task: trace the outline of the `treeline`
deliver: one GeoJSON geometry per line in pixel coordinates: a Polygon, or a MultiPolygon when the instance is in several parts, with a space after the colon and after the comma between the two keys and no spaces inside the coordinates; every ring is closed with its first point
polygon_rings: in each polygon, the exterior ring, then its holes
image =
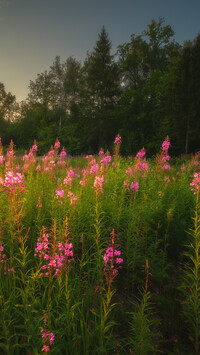
{"type": "Polygon", "coordinates": [[[119,45],[115,56],[111,52],[112,47],[108,34],[103,26],[92,52],[88,53],[83,64],[71,56],[63,63],[58,55],[55,59],[51,67],[43,73],[39,74],[34,81],[30,80],[28,99],[19,105],[11,93],[6,93],[4,85],[0,83],[0,133],[3,143],[7,145],[12,137],[17,148],[28,149],[36,138],[40,154],[47,151],[57,136],[69,154],[92,153],[98,152],[100,146],[111,151],[114,138],[118,132],[123,139],[122,154],[131,156],[144,146],[150,156],[155,154],[158,150],[163,139],[169,134],[171,142],[171,154],[177,155],[193,153],[199,150],[200,117],[200,34],[192,41],[186,41],[182,47],[173,40],[174,32],[170,26],[165,24],[164,19],[160,18],[156,22],[154,19],[140,35],[131,35],[129,42],[119,45]]]}

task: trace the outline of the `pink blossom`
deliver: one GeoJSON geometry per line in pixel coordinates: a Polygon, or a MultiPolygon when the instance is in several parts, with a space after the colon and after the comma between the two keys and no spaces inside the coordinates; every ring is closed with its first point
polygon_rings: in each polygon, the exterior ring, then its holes
{"type": "Polygon", "coordinates": [[[131,190],[135,190],[137,193],[139,190],[139,183],[137,182],[135,183],[131,182],[130,188],[131,190]]]}
{"type": "Polygon", "coordinates": [[[63,149],[60,154],[60,157],[65,158],[66,158],[67,154],[65,150],[63,149]]]}
{"type": "Polygon", "coordinates": [[[0,155],[0,164],[2,165],[4,161],[5,160],[3,156],[0,155]]]}
{"type": "Polygon", "coordinates": [[[93,164],[90,169],[90,174],[98,174],[99,169],[99,165],[97,164],[93,164]]]}
{"type": "Polygon", "coordinates": [[[65,164],[67,163],[63,160],[58,160],[57,164],[61,166],[67,165],[65,164]]]}
{"type": "Polygon", "coordinates": [[[50,156],[54,155],[54,150],[51,150],[48,152],[48,156],[50,156]]]}
{"type": "Polygon", "coordinates": [[[4,250],[4,248],[1,244],[0,247],[0,264],[2,264],[3,263],[6,256],[3,252],[4,250]]]}
{"type": "Polygon", "coordinates": [[[164,170],[170,170],[170,168],[171,168],[169,164],[164,164],[162,168],[164,170]]]}
{"type": "Polygon", "coordinates": [[[44,352],[50,351],[50,350],[49,346],[46,345],[46,341],[47,343],[48,341],[51,346],[53,342],[54,342],[55,338],[54,334],[48,330],[45,330],[41,329],[41,333],[43,344],[43,346],[42,351],[46,351],[44,352]]]}
{"type": "Polygon", "coordinates": [[[107,163],[111,162],[111,156],[108,155],[104,157],[101,161],[101,163],[105,163],[103,164],[107,165],[107,163]]]}
{"type": "Polygon", "coordinates": [[[93,187],[98,191],[101,191],[99,192],[103,193],[103,187],[104,177],[103,175],[101,176],[96,176],[95,178],[93,187]]]}
{"type": "Polygon", "coordinates": [[[49,241],[49,233],[48,235],[44,229],[42,236],[38,238],[37,242],[37,246],[35,249],[35,256],[38,255],[42,263],[43,260],[44,264],[40,267],[42,272],[44,270],[47,272],[39,274],[42,276],[43,275],[47,276],[51,273],[52,276],[60,277],[63,269],[67,269],[67,265],[73,261],[74,260],[73,255],[73,244],[67,241],[63,244],[62,242],[57,242],[55,245],[55,242],[49,241]]]}
{"type": "Polygon", "coordinates": [[[50,350],[49,346],[43,345],[43,346],[41,350],[41,351],[45,351],[46,352],[50,351],[50,350]]]}
{"type": "Polygon", "coordinates": [[[168,154],[167,156],[163,156],[162,161],[165,162],[170,160],[170,156],[168,154]]]}
{"type": "Polygon", "coordinates": [[[76,204],[77,198],[78,200],[78,195],[76,195],[73,193],[69,191],[68,194],[68,195],[70,198],[70,202],[71,206],[72,204],[76,204]]]}
{"type": "Polygon", "coordinates": [[[36,168],[36,171],[40,171],[41,169],[41,165],[39,163],[36,168]]]}
{"type": "Polygon", "coordinates": [[[55,190],[57,197],[58,198],[59,197],[64,198],[65,197],[64,192],[64,190],[55,190]]]}
{"type": "Polygon", "coordinates": [[[74,178],[75,174],[73,170],[74,169],[69,169],[68,172],[68,177],[73,178],[74,178]]]}
{"type": "Polygon", "coordinates": [[[98,154],[99,156],[104,155],[104,152],[101,148],[98,154]]]}
{"type": "Polygon", "coordinates": [[[192,186],[191,191],[194,191],[194,195],[196,195],[200,188],[200,172],[196,173],[195,172],[194,177],[192,183],[190,183],[190,186],[192,186]]]}
{"type": "Polygon", "coordinates": [[[138,159],[139,157],[139,159],[144,157],[146,153],[145,152],[145,151],[143,147],[137,154],[135,158],[136,159],[138,159]]]}
{"type": "Polygon", "coordinates": [[[121,264],[123,263],[123,259],[116,256],[120,256],[121,255],[121,251],[116,249],[116,247],[113,243],[112,246],[108,247],[105,253],[103,258],[104,262],[105,265],[104,270],[106,274],[107,280],[109,280],[111,283],[118,273],[118,269],[122,267],[117,264],[121,264]]]}
{"type": "Polygon", "coordinates": [[[66,177],[63,182],[65,185],[69,186],[69,188],[71,188],[72,182],[72,178],[70,177],[66,177]]]}
{"type": "Polygon", "coordinates": [[[123,263],[123,259],[121,258],[116,258],[116,263],[119,264],[123,263]]]}
{"type": "Polygon", "coordinates": [[[32,147],[32,151],[37,151],[38,149],[37,145],[35,143],[32,147]]]}
{"type": "Polygon", "coordinates": [[[4,185],[5,186],[10,188],[11,187],[14,185],[18,184],[22,184],[23,180],[23,175],[22,177],[21,173],[17,173],[15,174],[11,171],[7,171],[5,176],[4,185]]]}
{"type": "Polygon", "coordinates": [[[120,138],[119,133],[115,138],[114,144],[121,144],[122,143],[121,136],[120,138]]]}
{"type": "Polygon", "coordinates": [[[126,174],[128,174],[132,175],[133,173],[132,169],[129,167],[128,167],[126,171],[126,174]]]}
{"type": "Polygon", "coordinates": [[[55,149],[59,149],[60,147],[60,143],[58,139],[58,137],[55,142],[54,147],[55,149]]]}
{"type": "Polygon", "coordinates": [[[86,155],[86,157],[84,158],[89,159],[93,157],[93,155],[92,155],[86,155]]]}

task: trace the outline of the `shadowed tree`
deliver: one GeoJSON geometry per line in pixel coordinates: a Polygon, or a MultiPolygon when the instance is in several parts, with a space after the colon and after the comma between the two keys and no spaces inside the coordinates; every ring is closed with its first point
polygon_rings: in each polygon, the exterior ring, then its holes
{"type": "Polygon", "coordinates": [[[111,53],[111,43],[108,37],[108,35],[104,27],[103,27],[98,37],[96,44],[92,53],[88,54],[84,64],[83,72],[85,79],[85,85],[84,110],[87,117],[89,116],[88,122],[96,149],[107,142],[115,135],[116,123],[114,115],[119,100],[120,90],[120,77],[117,63],[114,61],[114,57],[111,53]]]}

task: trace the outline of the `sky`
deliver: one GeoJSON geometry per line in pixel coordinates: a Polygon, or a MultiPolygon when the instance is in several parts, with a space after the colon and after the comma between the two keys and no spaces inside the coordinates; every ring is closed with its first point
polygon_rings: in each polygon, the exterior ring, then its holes
{"type": "Polygon", "coordinates": [[[87,55],[87,51],[92,52],[102,28],[104,25],[112,45],[112,54],[116,52],[118,46],[130,41],[131,34],[140,35],[147,27],[153,19],[164,18],[166,26],[170,24],[175,33],[174,40],[181,44],[186,40],[193,40],[200,31],[200,0],[0,0],[0,80],[5,86],[6,92],[10,92],[15,95],[18,102],[27,98],[30,80],[35,80],[39,74],[50,68],[56,56],[60,56],[63,63],[70,55],[83,63],[87,55]]]}

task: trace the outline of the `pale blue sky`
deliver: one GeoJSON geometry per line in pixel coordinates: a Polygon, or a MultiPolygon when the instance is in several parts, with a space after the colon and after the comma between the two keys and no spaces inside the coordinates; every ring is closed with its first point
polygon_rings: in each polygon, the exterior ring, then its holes
{"type": "Polygon", "coordinates": [[[129,41],[131,34],[140,34],[154,18],[156,20],[160,17],[164,17],[166,25],[170,24],[175,32],[175,40],[181,44],[186,40],[193,40],[200,31],[200,0],[76,0],[0,0],[0,46],[1,50],[0,69],[0,82],[4,83],[7,90],[16,95],[18,101],[26,99],[30,80],[35,80],[37,74],[49,69],[58,54],[63,62],[71,55],[83,62],[87,51],[92,51],[102,27],[104,25],[112,43],[113,54],[119,45],[129,41]]]}

